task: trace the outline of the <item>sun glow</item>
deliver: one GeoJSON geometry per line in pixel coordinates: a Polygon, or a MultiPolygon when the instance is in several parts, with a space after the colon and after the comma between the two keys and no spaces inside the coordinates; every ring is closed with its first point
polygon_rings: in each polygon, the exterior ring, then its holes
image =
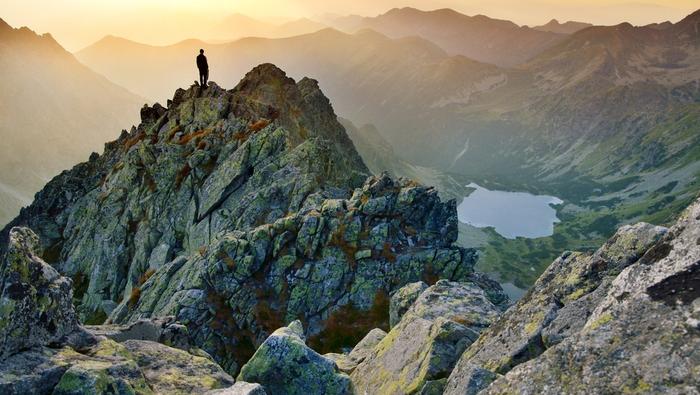
{"type": "Polygon", "coordinates": [[[0,0],[0,16],[13,26],[27,26],[40,33],[51,32],[57,40],[69,50],[76,51],[109,34],[120,36],[145,43],[163,45],[189,38],[210,39],[225,39],[208,33],[228,15],[238,13],[247,15],[269,23],[279,23],[303,17],[321,21],[330,14],[345,15],[377,15],[395,7],[409,6],[424,9],[451,8],[469,15],[482,14],[495,18],[508,19],[520,24],[530,25],[543,24],[555,17],[561,21],[578,20],[599,24],[614,24],[627,21],[637,25],[668,20],[677,21],[698,7],[696,0],[654,0],[643,3],[632,3],[622,0],[515,0],[359,0],[347,1],[301,0],[118,0],[97,2],[90,0],[22,0],[0,0]]]}

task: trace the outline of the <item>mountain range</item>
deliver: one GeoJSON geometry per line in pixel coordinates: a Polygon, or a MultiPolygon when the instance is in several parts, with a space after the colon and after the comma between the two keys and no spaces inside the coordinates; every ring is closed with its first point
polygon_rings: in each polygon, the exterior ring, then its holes
{"type": "MultiPolygon", "coordinates": [[[[458,236],[456,202],[441,200],[435,188],[385,174],[371,175],[315,79],[293,80],[272,64],[261,64],[250,71],[229,91],[213,83],[176,90],[166,107],[156,104],[140,109],[141,123],[105,146],[105,150],[51,180],[14,222],[0,231],[0,392],[9,394],[172,393],[233,394],[429,394],[694,393],[700,384],[696,371],[700,357],[700,244],[700,200],[688,206],[671,228],[643,223],[621,227],[593,253],[563,251],[519,302],[513,304],[498,283],[473,269],[479,253],[455,245],[458,236]]],[[[369,125],[357,134],[372,133],[369,125]]]]}
{"type": "Polygon", "coordinates": [[[227,16],[219,23],[214,26],[208,31],[202,33],[204,37],[218,41],[225,40],[232,40],[245,37],[257,37],[276,38],[287,37],[310,33],[326,28],[327,26],[321,23],[305,18],[301,18],[278,23],[263,21],[241,14],[232,14],[227,16]]]}
{"type": "Polygon", "coordinates": [[[5,76],[0,83],[0,137],[3,141],[0,151],[0,223],[7,223],[16,215],[21,207],[30,203],[34,194],[50,179],[61,171],[73,165],[94,151],[101,151],[105,142],[117,135],[119,130],[135,120],[134,113],[146,100],[114,84],[77,61],[73,55],[66,51],[48,34],[41,36],[26,28],[14,29],[0,19],[0,72],[5,76]]]}
{"type": "Polygon", "coordinates": [[[0,68],[11,76],[0,87],[0,131],[7,142],[1,163],[11,185],[31,186],[31,175],[52,173],[51,166],[64,166],[0,232],[0,393],[15,394],[339,394],[489,394],[648,393],[695,394],[700,386],[700,182],[700,10],[678,22],[639,27],[626,24],[606,27],[551,23],[543,30],[572,29],[558,34],[446,10],[429,12],[401,8],[375,18],[351,17],[357,24],[386,21],[383,34],[367,27],[349,33],[329,28],[294,37],[244,39],[219,45],[190,40],[159,48],[109,36],[72,57],[50,37],[0,24],[0,68]],[[456,205],[471,181],[493,189],[553,194],[563,199],[555,208],[560,221],[551,237],[505,239],[492,230],[459,224],[456,205]],[[450,51],[448,30],[458,35],[479,25],[517,42],[520,53],[507,53],[515,44],[502,40],[500,61],[478,61],[450,51]],[[214,81],[176,88],[193,76],[194,54],[206,47],[214,81]],[[530,288],[513,301],[505,285],[530,288]],[[95,72],[143,96],[162,101],[151,105],[95,72]],[[538,34],[545,38],[539,47],[526,45],[538,34]]]}
{"type": "MultiPolygon", "coordinates": [[[[340,115],[357,124],[373,124],[399,158],[412,165],[447,173],[464,185],[472,180],[503,189],[529,190],[558,196],[567,202],[558,214],[564,220],[555,230],[555,237],[533,242],[501,240],[487,249],[486,265],[523,285],[531,282],[561,247],[591,249],[610,235],[618,224],[639,220],[667,223],[693,199],[697,172],[697,134],[692,132],[698,116],[699,63],[698,26],[700,13],[695,13],[673,25],[636,27],[629,24],[589,27],[567,35],[559,35],[518,66],[506,68],[455,55],[423,37],[392,38],[370,29],[349,34],[330,29],[287,39],[248,39],[208,47],[213,78],[227,85],[236,74],[262,60],[281,65],[294,77],[307,72],[316,76],[340,115]],[[515,264],[507,269],[497,267],[512,258],[514,249],[524,253],[527,264],[515,264]]],[[[192,74],[191,55],[200,43],[182,43],[168,47],[146,47],[125,40],[105,39],[75,55],[84,63],[122,85],[150,97],[165,95],[165,87],[192,74]],[[125,60],[132,56],[149,59],[146,66],[137,67],[125,60]],[[128,57],[109,56],[116,47],[128,57]],[[133,75],[140,75],[145,82],[135,82],[133,75]]],[[[425,24],[405,24],[406,28],[436,25],[459,36],[460,30],[441,19],[461,21],[466,26],[473,26],[472,19],[452,11],[428,12],[407,9],[391,11],[377,18],[426,17],[425,24]]],[[[505,32],[518,28],[509,22],[492,22],[497,30],[505,32]]]]}
{"type": "Polygon", "coordinates": [[[552,19],[551,21],[544,25],[532,27],[536,30],[554,33],[563,34],[572,34],[589,27],[593,26],[592,24],[583,22],[568,21],[564,23],[560,23],[557,19],[552,19]]]}
{"type": "Polygon", "coordinates": [[[374,17],[357,18],[353,17],[335,19],[334,27],[351,33],[363,29],[371,29],[392,38],[398,38],[415,36],[424,38],[438,45],[452,55],[462,55],[474,60],[506,67],[518,65],[532,58],[544,50],[564,40],[566,35],[544,29],[533,29],[525,26],[521,27],[510,21],[493,19],[482,15],[468,16],[450,9],[442,9],[431,11],[424,11],[412,8],[393,9],[384,14],[374,17]]]}
{"type": "Polygon", "coordinates": [[[454,199],[469,192],[460,186],[472,182],[507,190],[521,190],[558,196],[566,201],[557,214],[562,221],[551,238],[507,240],[488,230],[464,229],[470,241],[480,240],[483,269],[527,287],[562,248],[593,250],[621,224],[639,220],[668,223],[693,199],[697,172],[697,139],[693,129],[698,113],[698,56],[697,34],[698,12],[679,22],[637,27],[627,24],[605,27],[593,26],[568,34],[556,34],[557,40],[534,51],[530,59],[512,67],[501,67],[454,54],[426,38],[437,30],[459,36],[466,27],[498,32],[493,37],[510,34],[517,25],[484,17],[470,17],[446,10],[428,12],[401,8],[373,18],[348,17],[356,26],[378,20],[394,21],[381,28],[388,34],[407,37],[393,38],[365,27],[351,34],[329,29],[281,39],[249,38],[221,44],[208,44],[195,39],[160,48],[110,36],[75,54],[76,58],[112,81],[154,101],[170,97],[171,87],[195,77],[192,57],[200,47],[206,48],[212,68],[210,77],[222,85],[235,85],[237,77],[264,60],[279,65],[295,78],[313,74],[331,100],[370,167],[440,185],[442,193],[454,199]],[[398,32],[387,28],[399,23],[413,32],[398,32]],[[517,255],[518,263],[508,263],[517,255]]]}

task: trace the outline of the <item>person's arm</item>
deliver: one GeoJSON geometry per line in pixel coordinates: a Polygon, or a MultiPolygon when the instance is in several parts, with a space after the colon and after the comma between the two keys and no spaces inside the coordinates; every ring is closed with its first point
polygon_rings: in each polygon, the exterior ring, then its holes
{"type": "Polygon", "coordinates": [[[203,61],[205,69],[208,69],[208,62],[206,57],[203,58],[204,63],[203,61]]]}

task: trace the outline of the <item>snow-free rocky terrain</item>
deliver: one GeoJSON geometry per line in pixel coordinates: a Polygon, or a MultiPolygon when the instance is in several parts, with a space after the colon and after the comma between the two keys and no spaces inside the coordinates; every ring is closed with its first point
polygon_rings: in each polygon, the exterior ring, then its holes
{"type": "Polygon", "coordinates": [[[231,91],[212,84],[177,90],[168,104],[142,108],[140,125],[106,145],[104,152],[54,178],[1,234],[0,299],[0,393],[98,393],[338,394],[615,393],[698,393],[700,361],[700,203],[693,204],[671,229],[641,223],[623,228],[594,254],[565,252],[547,270],[523,299],[513,306],[497,283],[474,271],[476,251],[453,246],[458,234],[455,201],[442,202],[435,189],[384,174],[371,176],[316,82],[306,77],[297,83],[271,64],[258,65],[231,91]]]}

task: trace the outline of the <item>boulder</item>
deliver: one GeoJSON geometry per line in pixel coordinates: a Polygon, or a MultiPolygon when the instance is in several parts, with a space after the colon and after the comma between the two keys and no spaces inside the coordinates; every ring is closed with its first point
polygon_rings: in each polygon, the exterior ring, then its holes
{"type": "Polygon", "coordinates": [[[208,391],[205,395],[267,395],[264,389],[261,385],[253,383],[249,383],[238,381],[233,386],[223,389],[208,391]]]}
{"type": "Polygon", "coordinates": [[[40,254],[38,237],[28,228],[13,228],[9,235],[9,244],[0,266],[0,361],[25,349],[57,342],[78,328],[78,322],[72,304],[71,281],[63,276],[37,256],[40,254]]]}
{"type": "Polygon", "coordinates": [[[267,393],[274,394],[353,394],[352,385],[348,376],[340,372],[333,361],[315,352],[305,345],[302,324],[297,320],[287,327],[283,327],[275,331],[258,349],[248,363],[243,366],[237,380],[261,384],[267,393]]]}
{"type": "Polygon", "coordinates": [[[140,340],[126,340],[123,345],[145,377],[150,387],[157,393],[167,394],[178,393],[188,394],[204,392],[211,389],[224,388],[233,384],[234,380],[217,364],[208,356],[193,355],[185,351],[173,348],[156,342],[140,340]]]}
{"type": "Polygon", "coordinates": [[[441,393],[447,377],[464,350],[478,338],[480,332],[499,316],[501,312],[498,307],[491,302],[483,290],[473,283],[458,283],[441,280],[421,293],[402,318],[391,330],[354,369],[351,375],[354,386],[359,393],[382,393],[401,394],[424,393],[441,393]]]}

